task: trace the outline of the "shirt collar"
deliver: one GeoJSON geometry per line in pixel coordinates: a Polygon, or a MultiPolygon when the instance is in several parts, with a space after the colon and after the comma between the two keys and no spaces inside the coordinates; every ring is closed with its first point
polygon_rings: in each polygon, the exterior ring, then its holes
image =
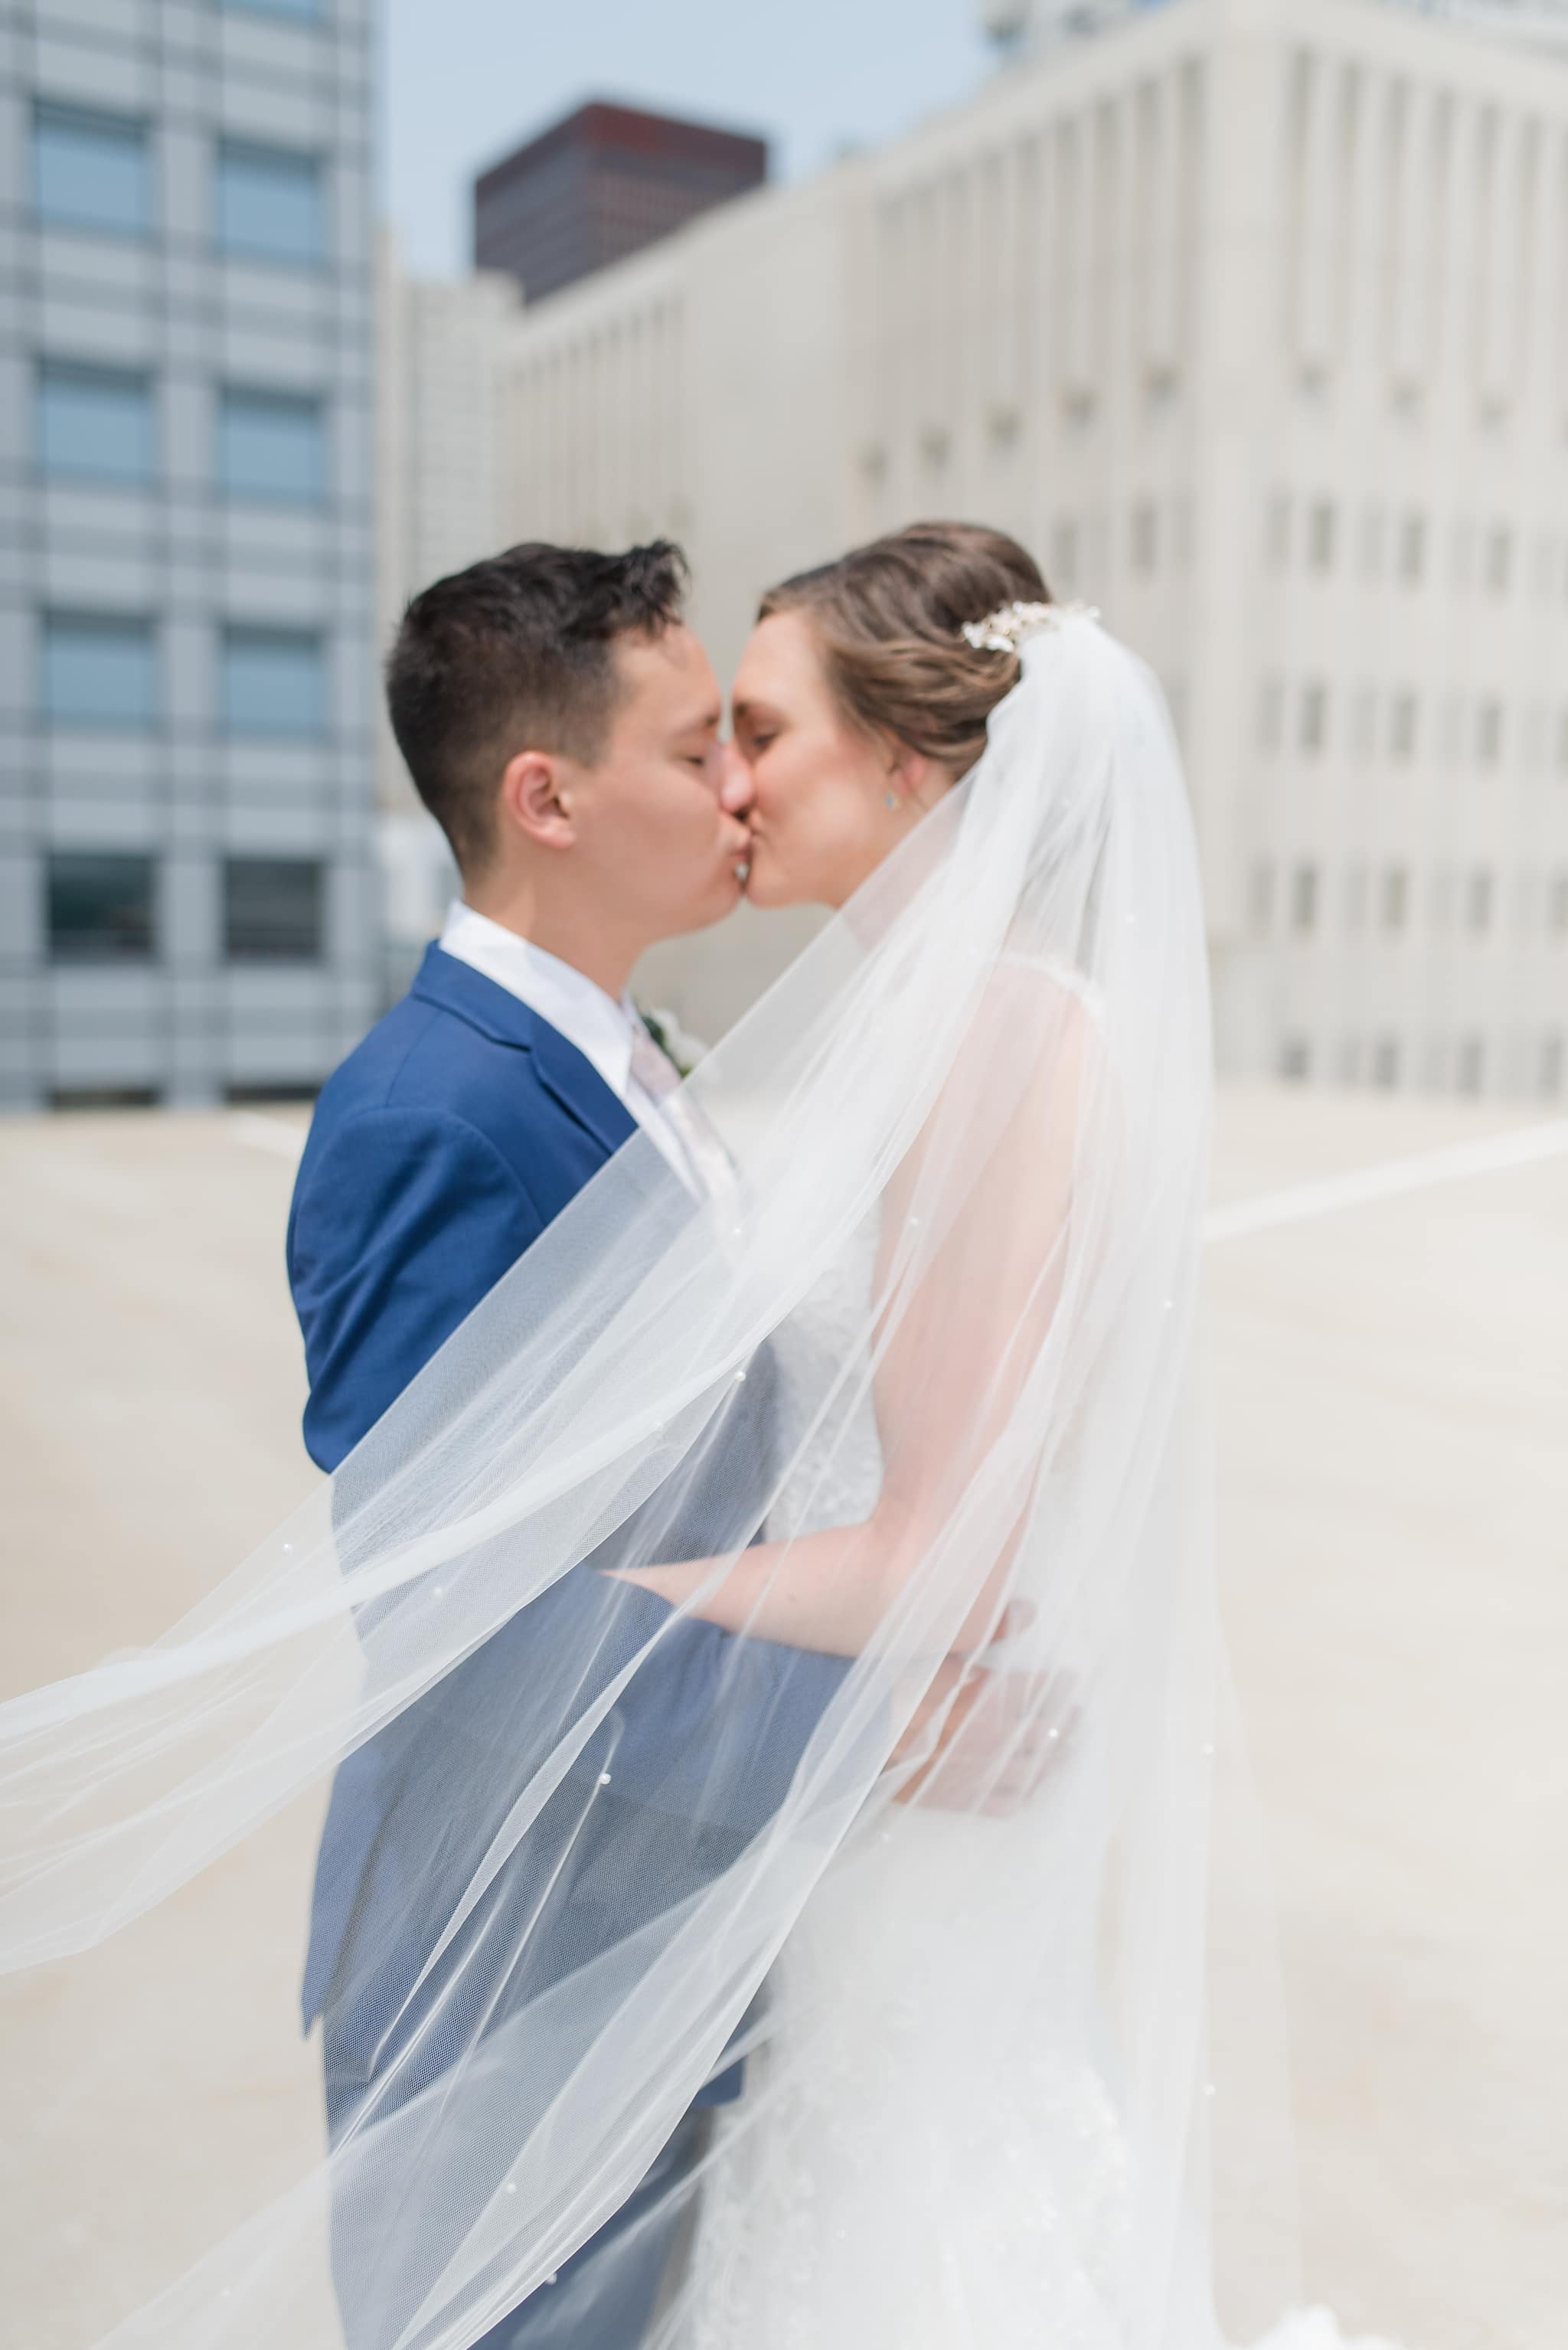
{"type": "Polygon", "coordinates": [[[628,994],[618,1003],[583,972],[456,899],[450,907],[439,943],[443,951],[478,970],[533,1010],[582,1053],[619,1099],[627,1100],[634,1038],[639,1022],[628,994]]]}

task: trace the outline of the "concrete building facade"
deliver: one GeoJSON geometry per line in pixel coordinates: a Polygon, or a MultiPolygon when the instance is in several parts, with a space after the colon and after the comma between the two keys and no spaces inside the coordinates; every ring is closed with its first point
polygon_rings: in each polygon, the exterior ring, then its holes
{"type": "MultiPolygon", "coordinates": [[[[734,660],[760,589],[783,574],[915,515],[945,513],[997,520],[1040,552],[1056,593],[1091,598],[1161,672],[1186,745],[1207,879],[1222,1066],[1314,1080],[1551,1096],[1568,1084],[1568,69],[1507,35],[1508,0],[1451,26],[1414,0],[1167,0],[1085,38],[1023,53],[970,103],[806,184],[758,193],[523,315],[507,356],[512,495],[498,538],[536,535],[615,544],[668,530],[692,554],[699,623],[722,666],[734,660]]],[[[659,956],[649,984],[699,1033],[724,1025],[792,951],[805,925],[742,914],[722,933],[659,956]]]]}
{"type": "Polygon", "coordinates": [[[185,1103],[312,1088],[375,1011],[378,910],[374,864],[372,287],[369,0],[6,0],[0,24],[0,724],[5,739],[0,854],[0,1099],[16,1106],[109,1098],[185,1103]]]}

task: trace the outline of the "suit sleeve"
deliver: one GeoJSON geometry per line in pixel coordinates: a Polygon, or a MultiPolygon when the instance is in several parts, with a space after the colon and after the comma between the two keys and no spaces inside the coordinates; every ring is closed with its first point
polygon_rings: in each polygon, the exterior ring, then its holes
{"type": "Polygon", "coordinates": [[[448,1112],[386,1107],[364,1112],[343,1127],[303,1165],[288,1226],[288,1273],[305,1342],[310,1393],[304,1421],[306,1449],[320,1467],[332,1471],[542,1230],[544,1221],[515,1172],[483,1133],[448,1112]]]}

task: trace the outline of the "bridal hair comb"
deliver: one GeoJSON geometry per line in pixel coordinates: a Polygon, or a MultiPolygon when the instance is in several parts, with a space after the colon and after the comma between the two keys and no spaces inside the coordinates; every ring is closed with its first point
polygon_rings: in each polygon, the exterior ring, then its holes
{"type": "Polygon", "coordinates": [[[981,620],[963,624],[960,634],[974,649],[1016,654],[1025,638],[1043,629],[1061,628],[1069,618],[1099,619],[1098,608],[1081,603],[1058,604],[1015,601],[996,610],[981,620]]]}

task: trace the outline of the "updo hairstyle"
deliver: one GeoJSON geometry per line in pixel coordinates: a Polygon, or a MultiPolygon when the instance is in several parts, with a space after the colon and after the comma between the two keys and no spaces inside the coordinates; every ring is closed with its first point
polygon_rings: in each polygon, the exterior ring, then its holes
{"type": "Polygon", "coordinates": [[[1039,568],[1022,546],[1004,533],[975,524],[917,523],[781,583],[763,598],[758,620],[791,610],[804,617],[816,640],[833,691],[848,721],[867,733],[900,743],[945,766],[956,780],[974,765],[984,751],[988,714],[1016,683],[1021,671],[1015,652],[975,650],[962,638],[962,629],[1016,601],[1042,604],[1052,599],[1039,568]]]}

